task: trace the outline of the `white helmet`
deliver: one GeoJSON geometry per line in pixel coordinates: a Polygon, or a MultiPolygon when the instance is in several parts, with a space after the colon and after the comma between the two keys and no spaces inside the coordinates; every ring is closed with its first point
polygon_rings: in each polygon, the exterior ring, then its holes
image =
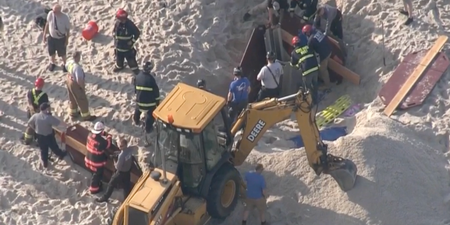
{"type": "Polygon", "coordinates": [[[98,134],[102,133],[105,128],[104,124],[102,123],[104,122],[96,122],[93,129],[90,131],[94,134],[98,134]]]}

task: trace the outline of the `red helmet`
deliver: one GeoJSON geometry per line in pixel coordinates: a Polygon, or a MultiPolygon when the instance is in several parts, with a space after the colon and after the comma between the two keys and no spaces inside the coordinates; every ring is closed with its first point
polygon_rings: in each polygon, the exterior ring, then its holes
{"type": "Polygon", "coordinates": [[[309,33],[312,31],[312,26],[310,25],[305,25],[302,29],[302,33],[304,34],[309,33]]]}
{"type": "Polygon", "coordinates": [[[292,45],[294,45],[294,46],[298,44],[299,42],[300,44],[300,38],[298,36],[294,36],[292,39],[292,45]]]}
{"type": "Polygon", "coordinates": [[[40,77],[36,79],[35,83],[35,87],[40,88],[42,88],[44,86],[45,82],[43,78],[40,77]]]}
{"type": "Polygon", "coordinates": [[[128,15],[126,11],[124,9],[120,8],[116,13],[116,18],[119,19],[126,19],[128,15]]]}

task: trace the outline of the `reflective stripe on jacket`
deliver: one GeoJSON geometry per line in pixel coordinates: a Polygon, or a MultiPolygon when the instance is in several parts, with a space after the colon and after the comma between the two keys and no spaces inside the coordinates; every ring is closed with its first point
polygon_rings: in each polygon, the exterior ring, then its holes
{"type": "Polygon", "coordinates": [[[36,94],[36,89],[32,89],[33,100],[33,104],[38,107],[39,107],[40,103],[39,105],[39,101],[41,98],[45,93],[46,92],[40,91],[42,92],[37,95],[36,94]]]}
{"type": "Polygon", "coordinates": [[[87,151],[85,159],[85,163],[86,167],[93,171],[96,171],[96,168],[102,167],[106,165],[107,160],[106,151],[111,145],[112,140],[110,138],[106,138],[106,140],[100,135],[102,134],[94,134],[90,133],[87,139],[86,147],[87,151]]]}
{"type": "Polygon", "coordinates": [[[135,86],[136,84],[136,103],[139,107],[139,108],[144,110],[148,110],[152,107],[156,107],[159,102],[160,98],[159,92],[159,88],[153,75],[142,71],[136,76],[135,86]]]}
{"type": "Polygon", "coordinates": [[[69,60],[66,64],[66,66],[67,70],[70,75],[70,78],[72,81],[76,81],[75,69],[79,66],[81,66],[73,60],[69,60]]]}
{"type": "Polygon", "coordinates": [[[140,36],[140,32],[138,28],[136,26],[131,20],[127,19],[128,20],[124,23],[117,22],[115,25],[114,29],[114,33],[115,45],[117,51],[122,52],[127,52],[133,49],[134,45],[134,44],[138,39],[140,36]]]}
{"type": "Polygon", "coordinates": [[[316,57],[313,50],[307,45],[303,45],[305,46],[297,46],[291,54],[291,65],[295,67],[300,68],[303,76],[306,76],[313,72],[318,70],[319,69],[319,65],[316,57]]]}

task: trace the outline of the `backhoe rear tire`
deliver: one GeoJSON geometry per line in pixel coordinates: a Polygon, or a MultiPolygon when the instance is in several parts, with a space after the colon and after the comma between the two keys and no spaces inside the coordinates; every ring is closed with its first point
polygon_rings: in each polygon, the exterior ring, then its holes
{"type": "Polygon", "coordinates": [[[212,181],[207,199],[207,210],[210,216],[217,219],[224,219],[229,216],[236,207],[239,195],[241,177],[239,172],[230,164],[227,163],[222,166],[215,175],[212,181]]]}

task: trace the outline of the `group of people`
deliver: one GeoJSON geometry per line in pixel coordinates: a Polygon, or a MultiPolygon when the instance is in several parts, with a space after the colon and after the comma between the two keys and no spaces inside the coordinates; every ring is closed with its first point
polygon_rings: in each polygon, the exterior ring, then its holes
{"type": "MultiPolygon", "coordinates": [[[[140,118],[142,113],[146,114],[144,125],[146,133],[152,132],[154,120],[152,114],[160,99],[159,88],[152,72],[154,66],[152,62],[145,62],[141,71],[138,66],[136,59],[136,52],[134,45],[140,35],[140,31],[128,17],[127,11],[119,9],[116,14],[117,21],[114,28],[115,50],[116,62],[113,71],[117,72],[125,68],[124,59],[135,75],[132,82],[135,88],[136,100],[136,107],[133,118],[135,125],[141,125],[140,118]]],[[[44,31],[44,40],[51,59],[48,69],[52,71],[56,68],[55,53],[62,58],[62,67],[66,77],[66,86],[69,94],[70,116],[75,119],[81,115],[82,121],[93,121],[98,118],[90,114],[88,100],[85,88],[85,72],[80,64],[81,52],[75,50],[70,59],[66,59],[66,49],[68,44],[71,25],[67,15],[61,12],[61,5],[55,5],[48,13],[44,31]]],[[[62,126],[64,131],[69,126],[61,120],[52,115],[48,96],[44,91],[45,81],[42,77],[38,77],[35,82],[34,88],[27,92],[28,110],[27,108],[28,125],[21,139],[24,144],[29,145],[36,141],[40,149],[40,157],[42,166],[47,169],[49,160],[49,149],[60,159],[64,159],[67,153],[59,148],[55,138],[54,127],[62,126]]],[[[104,132],[105,127],[102,122],[97,122],[89,134],[86,145],[87,153],[85,157],[85,165],[93,174],[89,188],[90,193],[94,194],[99,193],[103,190],[101,182],[107,159],[112,156],[107,151],[112,145],[112,137],[104,132]]],[[[121,139],[119,147],[122,151],[116,155],[115,166],[116,170],[109,183],[106,192],[96,201],[101,202],[107,201],[118,183],[123,187],[125,198],[131,190],[130,176],[133,159],[131,150],[127,145],[127,140],[121,139]]]]}
{"type": "MultiPolygon", "coordinates": [[[[85,158],[85,167],[89,169],[92,173],[92,176],[89,188],[90,194],[96,194],[102,192],[103,190],[102,182],[104,170],[109,157],[113,157],[116,155],[110,155],[108,152],[112,145],[112,136],[105,132],[105,125],[101,122],[97,122],[89,133],[86,144],[86,148],[87,152],[85,158]]],[[[115,172],[110,179],[105,193],[100,197],[95,200],[98,202],[106,202],[112,194],[115,187],[120,184],[122,187],[125,199],[131,190],[131,171],[133,163],[132,148],[129,147],[126,139],[121,139],[118,146],[121,151],[118,154],[116,159],[114,160],[115,172]]]]}
{"type": "MultiPolygon", "coordinates": [[[[335,25],[339,26],[339,17],[342,21],[342,15],[339,9],[335,15],[333,8],[328,14],[330,7],[335,8],[329,5],[318,7],[318,0],[263,0],[260,4],[256,5],[246,12],[243,18],[244,22],[248,20],[253,16],[267,9],[269,19],[268,24],[269,28],[275,25],[275,18],[279,18],[282,13],[288,12],[291,17],[295,14],[301,14],[301,19],[305,22],[311,22],[313,21],[320,26],[319,19],[325,19],[329,25],[337,32],[336,36],[342,39],[338,34],[343,32],[335,25]],[[334,22],[334,24],[330,24],[334,22]]],[[[407,19],[402,23],[405,25],[409,25],[413,23],[413,7],[412,0],[403,0],[404,8],[399,10],[399,13],[407,17],[407,19]]]]}

